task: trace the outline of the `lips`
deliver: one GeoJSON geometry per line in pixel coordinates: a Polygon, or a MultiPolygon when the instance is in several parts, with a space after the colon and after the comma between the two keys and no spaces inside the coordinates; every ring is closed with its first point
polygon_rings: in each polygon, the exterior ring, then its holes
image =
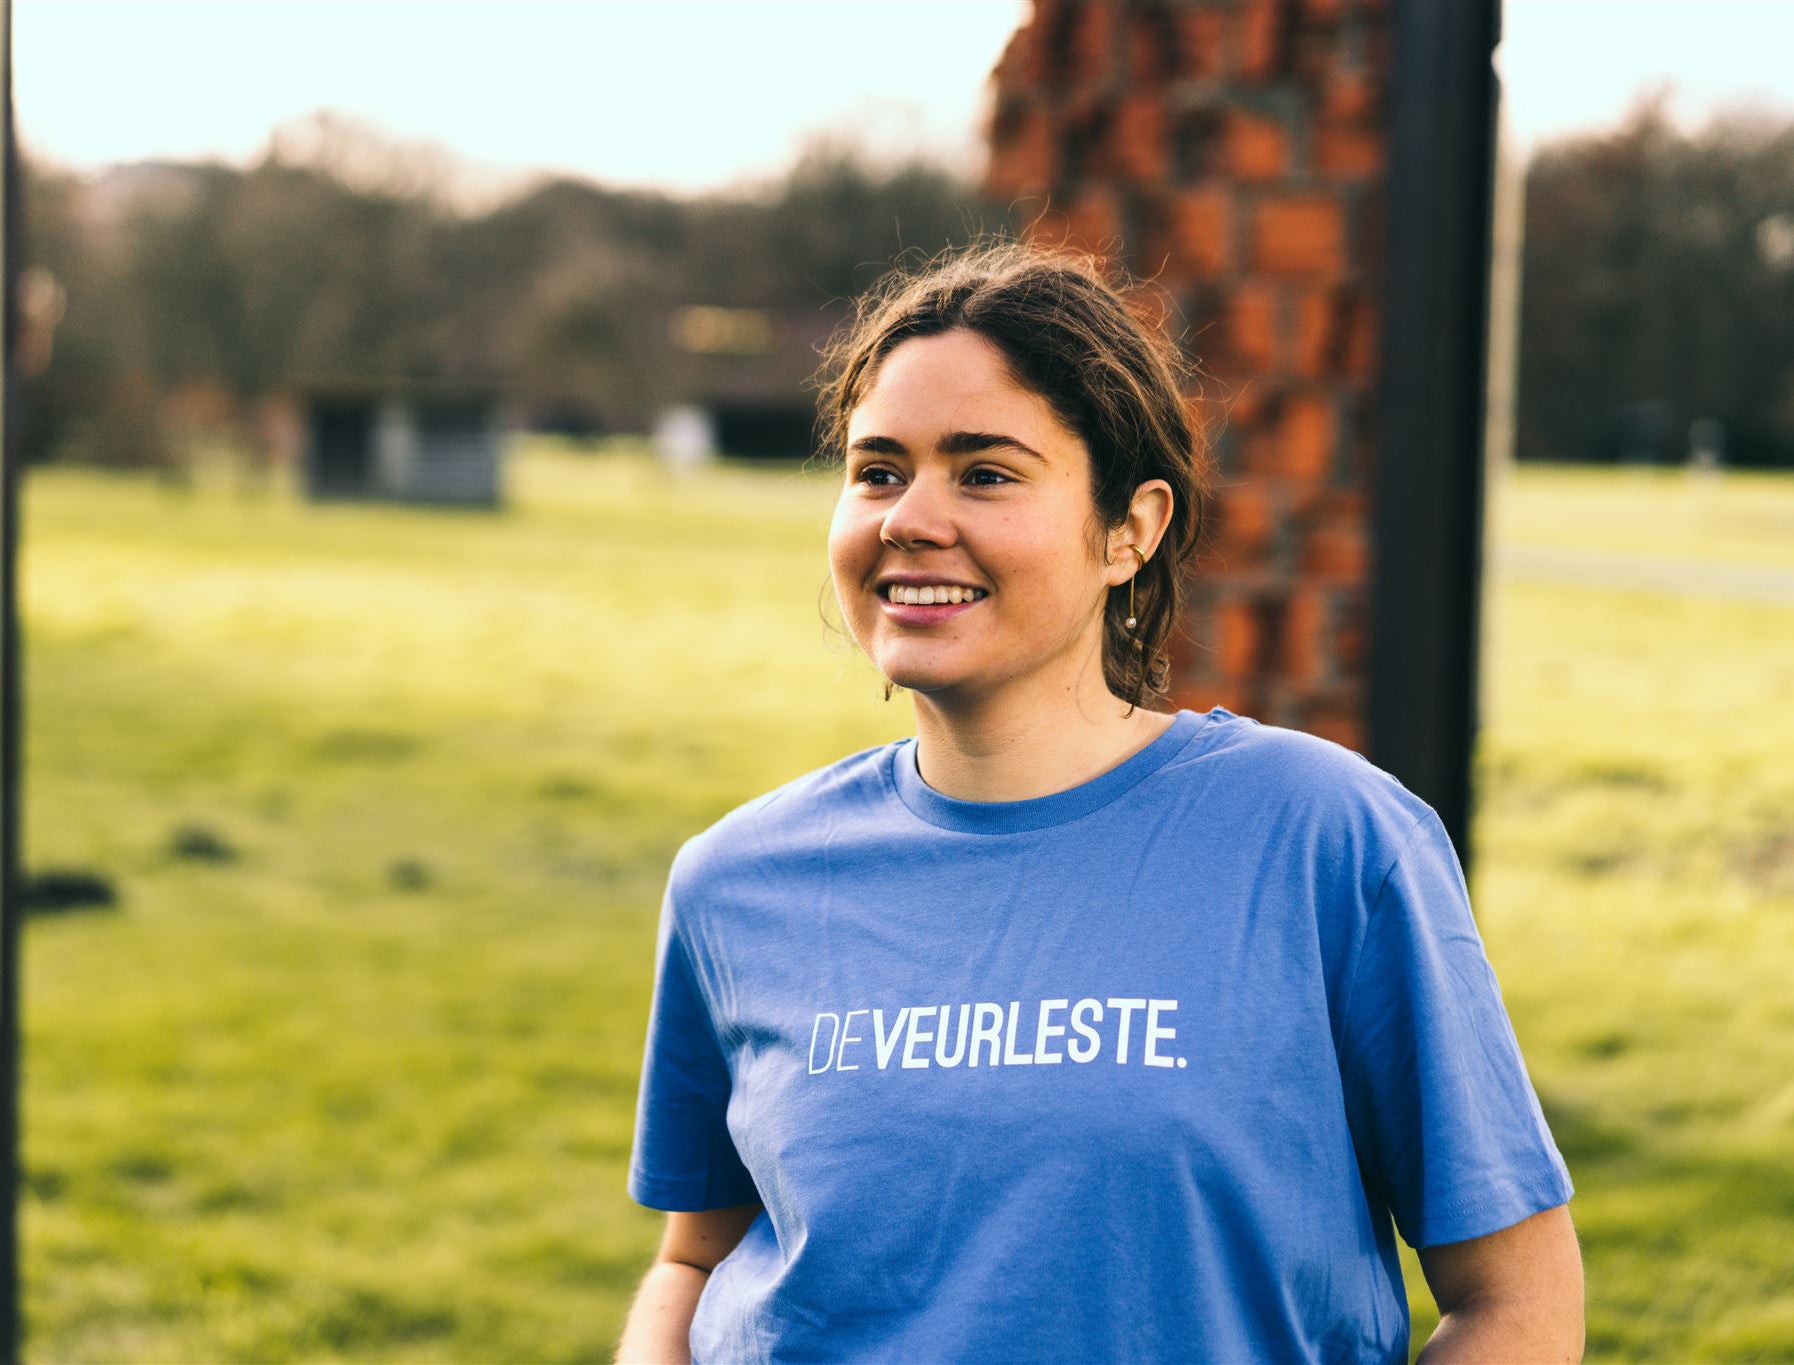
{"type": "Polygon", "coordinates": [[[976,600],[989,595],[985,590],[958,585],[915,585],[890,582],[876,593],[886,601],[915,605],[936,605],[945,603],[976,600]],[[928,600],[922,601],[924,594],[928,600]]]}
{"type": "Polygon", "coordinates": [[[899,603],[892,602],[880,594],[881,609],[888,619],[905,626],[930,626],[938,624],[980,607],[987,598],[957,603],[939,603],[927,605],[899,603]]]}

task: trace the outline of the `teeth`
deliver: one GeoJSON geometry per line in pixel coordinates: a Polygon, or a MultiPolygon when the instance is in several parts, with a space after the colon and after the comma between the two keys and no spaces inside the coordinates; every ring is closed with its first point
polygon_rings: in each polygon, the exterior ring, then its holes
{"type": "Polygon", "coordinates": [[[906,586],[902,585],[891,585],[886,592],[887,599],[895,603],[922,605],[957,603],[979,600],[986,595],[983,590],[949,585],[906,586]]]}

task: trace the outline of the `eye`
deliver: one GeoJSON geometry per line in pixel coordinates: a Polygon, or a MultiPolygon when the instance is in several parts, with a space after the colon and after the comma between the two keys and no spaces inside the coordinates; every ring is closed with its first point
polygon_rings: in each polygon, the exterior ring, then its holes
{"type": "MultiPolygon", "coordinates": [[[[979,466],[969,471],[966,477],[976,486],[991,487],[1017,481],[1001,470],[988,466],[979,466]]],[[[889,476],[893,481],[898,477],[894,471],[885,466],[867,465],[859,470],[853,477],[853,483],[876,487],[889,486],[881,476],[889,476]]]]}

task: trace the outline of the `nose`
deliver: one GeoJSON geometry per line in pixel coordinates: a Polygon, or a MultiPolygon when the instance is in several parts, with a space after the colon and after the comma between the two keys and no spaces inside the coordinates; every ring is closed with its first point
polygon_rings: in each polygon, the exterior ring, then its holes
{"type": "Polygon", "coordinates": [[[957,541],[957,531],[953,521],[949,476],[922,471],[915,476],[881,521],[881,540],[888,544],[904,547],[919,545],[949,546],[957,541]]]}

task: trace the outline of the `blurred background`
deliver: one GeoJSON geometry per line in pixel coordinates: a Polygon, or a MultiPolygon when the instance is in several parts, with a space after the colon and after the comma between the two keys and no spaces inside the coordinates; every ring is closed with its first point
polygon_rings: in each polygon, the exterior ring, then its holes
{"type": "MultiPolygon", "coordinates": [[[[1373,694],[1380,298],[1405,263],[1384,251],[1398,0],[1008,0],[955,4],[23,4],[12,9],[22,231],[15,372],[24,674],[21,1257],[28,1360],[607,1360],[663,1221],[623,1192],[661,887],[678,843],[751,795],[913,727],[839,630],[823,545],[838,478],[810,458],[816,347],[888,265],[990,232],[1093,247],[1152,280],[1152,312],[1200,366],[1217,479],[1215,539],[1196,571],[1176,693],[1366,748],[1373,694]]],[[[1436,459],[1484,471],[1476,576],[1471,896],[1533,1077],[1576,1182],[1592,1360],[1794,1360],[1794,533],[1794,4],[1507,2],[1496,60],[1504,88],[1491,204],[1486,335],[1439,337],[1482,365],[1484,437],[1436,459]]],[[[1416,1353],[1437,1315],[1408,1251],[1416,1353]]]]}

